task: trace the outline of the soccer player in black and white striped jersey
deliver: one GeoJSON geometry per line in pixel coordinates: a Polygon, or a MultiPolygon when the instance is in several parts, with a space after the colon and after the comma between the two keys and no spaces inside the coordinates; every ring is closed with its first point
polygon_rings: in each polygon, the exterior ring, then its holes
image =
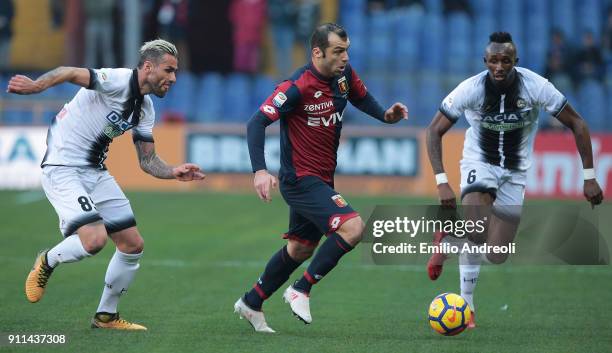
{"type": "MultiPolygon", "coordinates": [[[[441,143],[442,137],[463,114],[471,125],[466,134],[461,164],[461,199],[467,219],[477,220],[486,217],[489,221],[487,231],[480,235],[470,234],[467,240],[478,244],[485,242],[490,245],[507,245],[514,240],[519,222],[524,196],[527,170],[531,164],[534,140],[537,128],[537,121],[540,107],[552,115],[572,131],[584,167],[584,197],[594,206],[601,203],[603,198],[602,190],[595,179],[591,142],[587,124],[568,102],[566,98],[545,78],[527,69],[516,66],[518,62],[517,49],[510,34],[505,32],[497,32],[490,35],[490,41],[486,47],[484,61],[486,70],[460,83],[443,101],[427,131],[427,145],[429,157],[436,179],[440,201],[443,207],[456,207],[455,194],[449,184],[443,167],[441,143]]],[[[481,261],[500,264],[507,260],[507,254],[485,254],[463,253],[459,256],[461,293],[474,311],[473,293],[479,273],[481,261]]],[[[427,265],[429,277],[434,281],[441,275],[443,261],[448,257],[441,253],[432,256],[427,265]]],[[[458,242],[457,238],[438,233],[434,238],[434,244],[458,242]]],[[[475,323],[471,322],[469,327],[475,327],[475,323]]]]}
{"type": "Polygon", "coordinates": [[[63,241],[39,254],[26,281],[25,290],[27,299],[34,304],[42,298],[50,276],[59,264],[79,261],[96,254],[104,247],[108,237],[116,244],[116,251],[108,266],[101,300],[92,322],[92,327],[128,330],[146,330],[144,326],[129,322],[119,317],[117,309],[120,296],[127,291],[137,271],[144,246],[129,201],[104,165],[109,145],[113,139],[131,129],[141,168],[150,175],[162,179],[177,179],[181,181],[201,180],[205,177],[197,165],[187,163],[177,166],[168,165],[156,154],[152,130],[156,118],[149,93],[163,98],[175,81],[178,67],[178,54],[174,45],[163,40],[154,40],[143,45],[140,50],[140,61],[136,69],[114,68],[92,69],[68,67],[59,67],[34,80],[22,75],[16,75],[10,81],[6,91],[17,94],[35,94],[66,81],[82,87],[71,101],[67,103],[51,124],[47,138],[47,151],[41,165],[43,169],[42,185],[48,199],[55,209],[60,219],[60,229],[64,237],[63,241]]]}

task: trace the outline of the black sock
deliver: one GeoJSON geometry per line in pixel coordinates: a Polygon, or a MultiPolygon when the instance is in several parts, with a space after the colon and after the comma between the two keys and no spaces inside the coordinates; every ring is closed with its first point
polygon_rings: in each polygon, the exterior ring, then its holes
{"type": "Polygon", "coordinates": [[[264,300],[274,293],[277,289],[285,283],[296,268],[300,266],[301,262],[297,262],[290,257],[287,251],[287,247],[285,246],[270,258],[262,275],[250,291],[245,294],[244,299],[247,305],[256,310],[261,310],[262,305],[264,300]]]}
{"type": "Polygon", "coordinates": [[[336,266],[341,257],[353,249],[343,238],[336,233],[332,233],[328,237],[326,241],[322,244],[314,258],[301,279],[295,282],[293,286],[295,289],[305,293],[309,293],[313,284],[315,284],[319,281],[336,266]]]}

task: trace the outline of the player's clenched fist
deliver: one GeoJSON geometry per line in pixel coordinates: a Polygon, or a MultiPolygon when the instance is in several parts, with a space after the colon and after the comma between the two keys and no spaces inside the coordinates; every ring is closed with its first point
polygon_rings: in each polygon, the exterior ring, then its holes
{"type": "Polygon", "coordinates": [[[595,205],[599,205],[603,199],[603,193],[599,185],[595,179],[584,180],[584,195],[587,200],[591,203],[593,209],[595,205]]]}
{"type": "Polygon", "coordinates": [[[441,205],[444,208],[455,208],[456,206],[456,198],[454,193],[452,189],[448,183],[443,183],[439,185],[438,186],[438,192],[441,205]]]}
{"type": "Polygon", "coordinates": [[[277,187],[277,179],[274,175],[269,174],[267,170],[260,170],[255,173],[254,182],[254,186],[258,195],[260,199],[266,202],[271,202],[271,189],[277,187]]]}

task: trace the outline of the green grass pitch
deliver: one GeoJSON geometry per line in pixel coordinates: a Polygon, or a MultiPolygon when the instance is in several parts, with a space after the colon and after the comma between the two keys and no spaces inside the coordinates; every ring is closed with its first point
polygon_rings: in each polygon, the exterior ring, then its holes
{"type": "MultiPolygon", "coordinates": [[[[119,310],[125,318],[148,326],[148,332],[113,332],[89,329],[89,322],[98,304],[107,263],[114,250],[110,242],[100,254],[76,264],[63,264],[51,278],[45,297],[37,304],[27,303],[23,291],[24,281],[38,250],[56,244],[60,239],[55,213],[41,192],[0,192],[0,333],[60,333],[69,336],[65,346],[0,346],[1,352],[395,352],[612,352],[612,268],[608,266],[483,266],[476,294],[478,328],[455,337],[444,337],[433,332],[427,323],[427,307],[434,296],[445,291],[459,292],[457,266],[449,266],[437,282],[428,281],[424,266],[381,266],[363,265],[360,249],[346,256],[337,268],[313,289],[311,301],[314,324],[307,326],[294,318],[278,292],[267,301],[264,308],[268,322],[278,333],[273,335],[256,334],[245,321],[233,314],[233,302],[254,283],[270,256],[285,243],[279,235],[286,230],[288,210],[279,194],[275,194],[272,204],[262,204],[253,194],[241,195],[206,193],[128,193],[145,241],[145,254],[135,281],[121,301],[119,310]]],[[[413,199],[354,197],[347,198],[357,210],[364,211],[378,204],[410,204],[413,199]]],[[[296,279],[302,271],[298,269],[290,279],[296,279]]]]}

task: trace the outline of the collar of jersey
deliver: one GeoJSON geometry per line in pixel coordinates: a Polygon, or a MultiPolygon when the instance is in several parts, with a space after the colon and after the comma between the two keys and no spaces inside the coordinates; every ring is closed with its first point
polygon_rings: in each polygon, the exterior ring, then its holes
{"type": "Polygon", "coordinates": [[[514,74],[514,80],[504,87],[499,87],[491,78],[489,73],[487,70],[486,78],[485,78],[489,83],[490,81],[491,86],[495,93],[499,95],[506,94],[510,91],[512,90],[514,84],[516,83],[519,78],[519,74],[518,70],[515,69],[517,68],[513,68],[514,74]]]}
{"type": "Polygon", "coordinates": [[[138,71],[137,69],[133,69],[132,78],[131,76],[130,82],[131,94],[133,98],[137,98],[142,99],[144,96],[140,94],[140,88],[138,82],[138,71]]]}
{"type": "Polygon", "coordinates": [[[330,82],[335,78],[333,77],[330,78],[323,75],[318,71],[312,62],[311,62],[307,65],[307,69],[308,69],[312,72],[315,77],[322,81],[326,82],[330,82]]]}

